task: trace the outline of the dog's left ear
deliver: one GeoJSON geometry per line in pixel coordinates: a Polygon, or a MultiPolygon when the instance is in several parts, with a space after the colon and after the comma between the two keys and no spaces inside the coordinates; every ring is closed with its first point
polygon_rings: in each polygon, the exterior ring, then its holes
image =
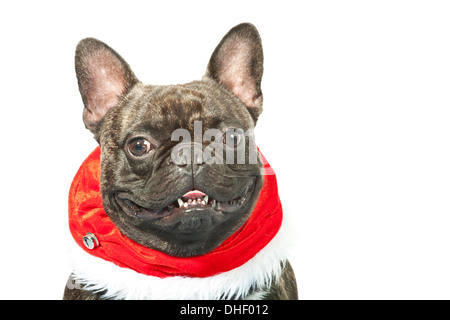
{"type": "Polygon", "coordinates": [[[263,53],[261,40],[257,29],[252,24],[244,23],[233,28],[226,34],[213,53],[210,59],[205,77],[209,77],[217,81],[240,99],[247,107],[255,123],[262,111],[262,100],[261,83],[263,72],[263,53]]]}

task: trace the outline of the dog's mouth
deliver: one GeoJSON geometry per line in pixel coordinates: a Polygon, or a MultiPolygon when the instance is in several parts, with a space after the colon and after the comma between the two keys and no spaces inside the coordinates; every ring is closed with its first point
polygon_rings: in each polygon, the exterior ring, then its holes
{"type": "Polygon", "coordinates": [[[191,190],[179,197],[168,205],[158,209],[148,208],[140,205],[131,199],[128,193],[117,193],[115,196],[116,201],[126,214],[145,220],[151,220],[165,217],[176,214],[188,213],[193,211],[198,212],[202,210],[215,212],[216,213],[231,213],[237,211],[242,207],[246,205],[255,189],[255,179],[253,179],[251,183],[248,184],[238,196],[228,201],[219,201],[207,194],[199,190],[191,190]]]}

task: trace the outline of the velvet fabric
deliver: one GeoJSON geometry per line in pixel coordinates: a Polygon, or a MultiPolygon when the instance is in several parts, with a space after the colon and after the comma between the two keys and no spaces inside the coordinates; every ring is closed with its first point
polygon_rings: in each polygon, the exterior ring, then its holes
{"type": "Polygon", "coordinates": [[[111,262],[121,267],[128,268],[142,274],[163,278],[174,276],[195,277],[207,277],[231,270],[240,266],[247,262],[271,241],[281,227],[282,219],[282,208],[278,193],[276,177],[272,169],[263,156],[264,168],[264,183],[256,205],[249,218],[244,225],[218,247],[205,255],[190,257],[175,257],[141,245],[123,235],[110,219],[103,208],[100,190],[100,149],[98,146],[82,164],[71,185],[69,196],[69,227],[75,242],[89,254],[111,262]],[[83,238],[88,232],[95,235],[99,242],[99,246],[91,250],[84,245],[83,238]]]}

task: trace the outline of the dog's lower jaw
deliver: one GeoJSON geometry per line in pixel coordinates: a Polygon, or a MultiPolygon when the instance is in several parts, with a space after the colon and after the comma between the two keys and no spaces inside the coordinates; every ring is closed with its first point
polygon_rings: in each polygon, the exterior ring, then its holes
{"type": "Polygon", "coordinates": [[[108,199],[103,202],[105,210],[111,219],[127,237],[142,245],[176,257],[189,257],[203,255],[213,250],[245,224],[252,212],[258,199],[264,180],[261,176],[253,178],[234,205],[234,198],[228,203],[224,201],[220,202],[209,196],[208,206],[189,206],[175,209],[169,214],[156,215],[150,219],[142,219],[126,206],[135,206],[127,204],[128,198],[123,193],[111,191],[102,195],[103,199],[108,199]]]}
{"type": "Polygon", "coordinates": [[[151,209],[141,205],[132,200],[132,196],[124,192],[112,192],[115,201],[121,209],[121,211],[132,218],[137,218],[143,221],[149,221],[164,218],[173,215],[180,215],[194,211],[200,211],[207,210],[221,214],[229,214],[242,208],[253,195],[256,183],[256,177],[254,177],[242,192],[235,198],[229,199],[225,201],[221,201],[217,200],[212,197],[197,190],[195,191],[188,192],[183,196],[178,197],[175,201],[156,209],[151,209]],[[197,191],[198,196],[192,196],[189,194],[193,193],[196,194],[197,191]]]}

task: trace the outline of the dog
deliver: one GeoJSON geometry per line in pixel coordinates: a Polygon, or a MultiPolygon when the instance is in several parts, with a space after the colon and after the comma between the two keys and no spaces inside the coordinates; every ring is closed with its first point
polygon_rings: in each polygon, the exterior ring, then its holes
{"type": "Polygon", "coordinates": [[[65,288],[63,299],[298,299],[295,276],[286,255],[289,238],[281,234],[281,211],[274,173],[254,144],[253,130],[262,111],[263,50],[259,33],[252,24],[244,23],[233,27],[223,38],[212,54],[202,80],[180,85],[159,86],[145,85],[139,81],[125,60],[109,46],[93,38],[85,38],[76,46],[75,67],[79,90],[84,104],[83,121],[99,144],[99,151],[91,156],[71,188],[71,196],[81,200],[70,200],[76,218],[69,218],[72,235],[82,249],[75,261],[76,266],[65,288]],[[96,166],[100,167],[98,182],[89,184],[100,189],[78,196],[89,178],[81,176],[96,166]],[[96,199],[80,209],[80,204],[92,192],[97,192],[96,199]],[[95,205],[99,211],[90,212],[95,205]]]}

